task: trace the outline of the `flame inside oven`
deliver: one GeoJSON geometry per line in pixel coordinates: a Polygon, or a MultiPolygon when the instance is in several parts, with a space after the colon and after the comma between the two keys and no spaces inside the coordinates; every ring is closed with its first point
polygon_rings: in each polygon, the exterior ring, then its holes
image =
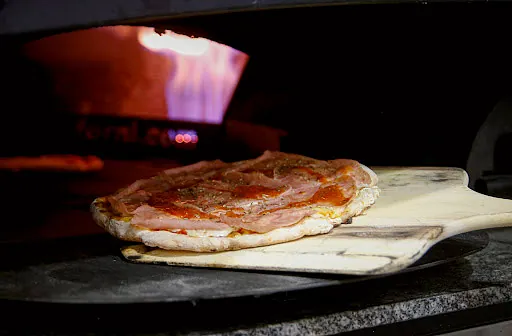
{"type": "Polygon", "coordinates": [[[228,46],[203,38],[188,37],[168,30],[163,34],[158,34],[153,28],[141,27],[138,34],[138,41],[147,49],[167,56],[171,62],[172,66],[165,89],[168,116],[172,119],[220,124],[245,65],[247,58],[244,54],[228,46]]]}
{"type": "MultiPolygon", "coordinates": [[[[69,33],[55,35],[30,42],[24,47],[27,56],[50,69],[53,79],[54,91],[67,111],[83,115],[109,115],[150,119],[167,119],[178,121],[218,124],[222,122],[226,110],[248,59],[246,54],[230,47],[201,37],[191,37],[168,31],[160,35],[151,27],[111,26],[76,31],[69,33]]],[[[181,137],[177,134],[179,142],[181,137]]]]}

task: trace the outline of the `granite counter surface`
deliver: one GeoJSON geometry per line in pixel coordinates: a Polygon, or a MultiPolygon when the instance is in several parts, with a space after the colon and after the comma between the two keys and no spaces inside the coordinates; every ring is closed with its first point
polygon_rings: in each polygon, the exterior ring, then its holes
{"type": "MultiPolygon", "coordinates": [[[[406,273],[363,281],[341,282],[339,276],[301,275],[294,277],[294,282],[307,284],[320,281],[324,286],[286,292],[278,291],[273,294],[255,294],[249,297],[218,299],[200,299],[181,303],[103,304],[37,304],[31,303],[2,306],[4,314],[0,329],[0,334],[11,333],[14,327],[16,334],[87,335],[119,335],[123,334],[248,336],[267,335],[327,335],[368,330],[377,327],[395,326],[404,323],[430,319],[454,312],[471,312],[472,308],[488,310],[504,304],[510,313],[505,319],[512,319],[512,242],[500,241],[491,235],[489,243],[482,251],[446,264],[406,273]],[[24,319],[29,315],[31,323],[18,324],[17,319],[24,319]]],[[[31,293],[40,295],[42,291],[58,289],[64,293],[69,280],[75,281],[73,274],[59,274],[66,276],[57,283],[53,277],[44,285],[43,279],[33,275],[26,284],[31,293]]],[[[176,285],[180,282],[159,282],[145,270],[140,276],[151,280],[148,289],[155,293],[162,292],[162,286],[176,285]]],[[[287,279],[287,275],[269,274],[269,284],[276,287],[287,279]]],[[[233,279],[250,281],[247,286],[251,287],[254,278],[235,271],[227,271],[233,279]]],[[[86,283],[85,275],[92,279],[96,276],[81,271],[80,283],[86,283]]],[[[121,261],[118,256],[101,257],[116,263],[121,261]]],[[[209,278],[199,277],[197,281],[206,282],[209,278]]],[[[104,295],[115,295],[115,291],[106,291],[104,295]]],[[[224,286],[228,286],[234,282],[226,281],[224,286]]]]}
{"type": "MultiPolygon", "coordinates": [[[[217,300],[198,300],[181,304],[99,305],[36,305],[32,304],[3,307],[5,318],[0,325],[0,334],[11,333],[15,327],[16,334],[54,335],[120,335],[124,334],[165,335],[214,335],[218,336],[301,335],[328,335],[401,325],[405,323],[431,319],[453,312],[471,312],[472,308],[491,308],[506,304],[505,310],[510,312],[506,319],[512,318],[512,243],[492,239],[483,250],[454,262],[411,272],[359,282],[336,284],[336,277],[324,279],[334,284],[322,287],[265,295],[217,300]],[[15,320],[29,315],[31,323],[20,324],[15,320]],[[45,325],[52,315],[54,324],[45,325]]],[[[37,279],[34,279],[33,289],[37,290],[37,279]]]]}
{"type": "Polygon", "coordinates": [[[502,303],[512,302],[512,244],[492,240],[485,249],[458,262],[418,272],[378,280],[374,283],[359,284],[350,289],[337,289],[335,293],[318,294],[317,300],[307,310],[298,303],[296,309],[309,316],[255,326],[246,326],[222,332],[200,332],[194,334],[209,335],[249,335],[253,336],[266,335],[329,335],[405,321],[502,303]],[[315,308],[322,305],[331,307],[320,314],[315,314],[315,308]],[[361,291],[361,286],[366,288],[361,291]]]}

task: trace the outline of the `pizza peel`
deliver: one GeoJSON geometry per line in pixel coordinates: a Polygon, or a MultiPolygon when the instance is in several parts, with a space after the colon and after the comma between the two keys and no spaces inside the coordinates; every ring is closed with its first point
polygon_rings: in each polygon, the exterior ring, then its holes
{"type": "Polygon", "coordinates": [[[489,228],[512,226],[512,200],[499,199],[477,193],[468,188],[468,175],[464,170],[456,168],[413,168],[373,167],[379,178],[379,186],[382,191],[380,198],[365,214],[354,218],[351,224],[339,226],[328,234],[310,237],[291,242],[269,246],[235,251],[212,253],[201,253],[163,250],[142,245],[130,245],[122,248],[122,252],[126,259],[139,263],[161,263],[171,265],[216,268],[295,272],[343,274],[354,275],[376,275],[393,273],[403,270],[417,261],[434,245],[448,238],[462,233],[489,228]]]}

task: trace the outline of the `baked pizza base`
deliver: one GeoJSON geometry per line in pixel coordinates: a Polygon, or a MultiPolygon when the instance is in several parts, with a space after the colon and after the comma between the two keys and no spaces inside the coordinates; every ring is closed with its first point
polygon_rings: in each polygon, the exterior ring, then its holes
{"type": "Polygon", "coordinates": [[[239,234],[232,237],[195,237],[163,230],[152,230],[132,225],[129,217],[120,217],[111,212],[106,198],[98,198],[91,204],[91,210],[95,221],[113,236],[123,240],[134,242],[140,242],[147,246],[171,250],[202,252],[212,252],[236,250],[276,244],[296,240],[305,236],[324,234],[329,232],[337,225],[348,222],[351,218],[362,213],[374,203],[379,194],[379,188],[374,186],[362,188],[352,200],[337,213],[336,208],[328,207],[317,207],[315,215],[306,218],[294,225],[283,227],[264,233],[249,233],[239,234]]]}

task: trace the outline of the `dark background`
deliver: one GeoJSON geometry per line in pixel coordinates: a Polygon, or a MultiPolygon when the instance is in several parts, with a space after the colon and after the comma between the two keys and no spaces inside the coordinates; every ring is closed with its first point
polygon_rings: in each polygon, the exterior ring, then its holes
{"type": "MultiPolygon", "coordinates": [[[[283,149],[325,158],[351,157],[373,165],[442,165],[464,167],[476,132],[497,101],[509,92],[512,55],[507,41],[511,31],[511,5],[459,4],[439,5],[386,5],[322,8],[240,14],[227,21],[239,33],[225,38],[235,47],[249,54],[251,58],[230,111],[233,118],[244,118],[286,129],[291,133],[283,145],[283,149]]],[[[504,155],[511,142],[502,146],[504,155]]]]}
{"type": "MultiPolygon", "coordinates": [[[[273,126],[291,132],[282,149],[320,157],[351,157],[363,160],[369,164],[448,165],[463,167],[476,131],[494,105],[509,89],[511,51],[508,46],[511,6],[493,4],[372,5],[307,8],[228,14],[155,24],[186,31],[198,31],[247,53],[251,57],[227,117],[273,126]]],[[[19,129],[11,125],[21,123],[25,134],[37,134],[38,143],[66,130],[58,121],[59,102],[51,98],[51,75],[33,63],[22,62],[14,52],[2,55],[6,67],[4,80],[9,84],[1,95],[6,107],[3,114],[3,137],[20,138],[19,129]]]]}
{"type": "MultiPolygon", "coordinates": [[[[228,14],[152,23],[157,26],[174,29],[180,32],[196,33],[227,44],[249,54],[250,60],[227,114],[227,118],[263,124],[286,130],[290,134],[282,141],[282,150],[300,153],[321,158],[350,157],[372,165],[435,165],[464,167],[476,132],[496,103],[509,91],[512,53],[508,47],[511,24],[512,7],[507,4],[460,4],[443,4],[364,5],[305,8],[228,14]]],[[[61,115],[66,114],[51,95],[51,73],[15,53],[17,41],[3,49],[4,81],[8,84],[0,94],[4,104],[1,137],[3,154],[11,155],[22,152],[69,151],[78,147],[62,138],[72,138],[73,129],[61,115]]],[[[206,153],[234,160],[244,155],[220,145],[207,148],[206,153]]],[[[499,147],[507,149],[510,141],[505,139],[499,147]]]]}

